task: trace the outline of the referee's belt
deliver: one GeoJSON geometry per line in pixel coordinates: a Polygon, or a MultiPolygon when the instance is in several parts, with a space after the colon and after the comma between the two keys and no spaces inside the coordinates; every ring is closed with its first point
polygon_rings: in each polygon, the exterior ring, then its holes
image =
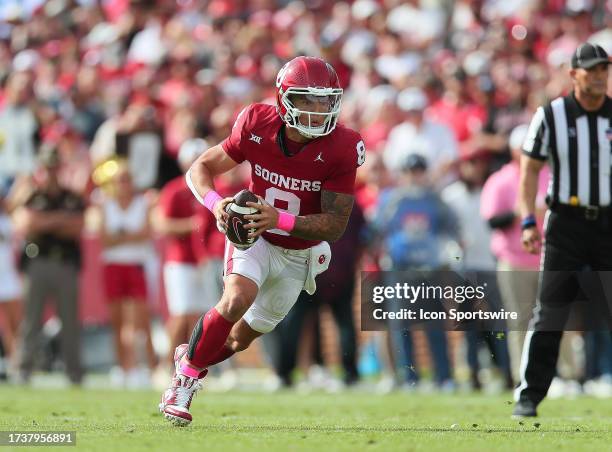
{"type": "Polygon", "coordinates": [[[584,219],[588,221],[596,221],[605,218],[610,218],[612,215],[612,206],[574,206],[566,204],[557,204],[550,207],[552,211],[566,216],[570,216],[575,218],[584,219]]]}

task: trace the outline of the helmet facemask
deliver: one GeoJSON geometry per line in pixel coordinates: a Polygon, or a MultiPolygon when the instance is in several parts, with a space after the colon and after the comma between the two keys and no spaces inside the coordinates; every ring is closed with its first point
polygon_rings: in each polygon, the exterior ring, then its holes
{"type": "Polygon", "coordinates": [[[282,93],[281,100],[282,104],[286,111],[283,119],[288,126],[298,130],[299,133],[308,138],[314,138],[327,135],[333,131],[337,124],[341,106],[341,101],[343,90],[340,88],[307,88],[289,87],[286,91],[282,93]],[[321,104],[326,106],[321,112],[305,110],[298,108],[295,104],[299,96],[303,97],[310,105],[321,104]],[[303,124],[301,120],[304,116],[307,123],[303,124]]]}

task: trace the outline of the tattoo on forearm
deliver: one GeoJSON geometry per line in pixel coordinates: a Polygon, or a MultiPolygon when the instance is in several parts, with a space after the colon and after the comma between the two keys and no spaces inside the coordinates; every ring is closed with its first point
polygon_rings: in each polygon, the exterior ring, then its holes
{"type": "Polygon", "coordinates": [[[354,203],[354,197],[355,196],[323,190],[321,194],[321,205],[322,213],[298,217],[291,235],[301,238],[311,240],[319,240],[334,241],[339,239],[344,232],[354,203]]]}

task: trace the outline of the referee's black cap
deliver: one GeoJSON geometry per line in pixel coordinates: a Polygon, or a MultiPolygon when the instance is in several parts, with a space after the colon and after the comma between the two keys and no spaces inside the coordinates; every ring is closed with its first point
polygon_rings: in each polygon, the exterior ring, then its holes
{"type": "Polygon", "coordinates": [[[580,68],[589,69],[601,63],[610,64],[610,61],[607,53],[601,46],[589,43],[585,43],[578,47],[574,53],[571,60],[571,66],[573,69],[580,68]]]}

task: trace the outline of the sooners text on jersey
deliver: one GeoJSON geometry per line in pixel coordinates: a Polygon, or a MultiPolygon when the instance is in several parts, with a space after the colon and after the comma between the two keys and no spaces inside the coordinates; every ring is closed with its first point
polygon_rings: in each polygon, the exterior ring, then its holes
{"type": "MultiPolygon", "coordinates": [[[[309,143],[297,154],[289,157],[284,154],[277,141],[277,135],[283,123],[274,106],[263,104],[252,104],[243,110],[236,121],[231,134],[222,144],[223,148],[234,161],[240,163],[246,160],[251,163],[251,179],[250,190],[278,209],[297,215],[307,215],[321,213],[321,191],[325,190],[353,195],[356,170],[365,160],[365,147],[359,133],[339,125],[328,135],[316,139],[309,143]]],[[[275,229],[264,232],[263,237],[272,244],[291,249],[304,249],[315,245],[319,242],[293,237],[283,231],[275,229]]]]}

